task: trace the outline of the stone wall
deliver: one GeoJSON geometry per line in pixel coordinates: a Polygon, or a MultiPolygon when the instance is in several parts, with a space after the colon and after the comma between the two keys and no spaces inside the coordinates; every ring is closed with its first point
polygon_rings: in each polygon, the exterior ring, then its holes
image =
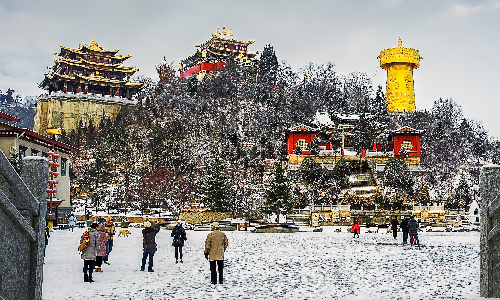
{"type": "Polygon", "coordinates": [[[45,243],[46,203],[43,194],[47,188],[48,173],[49,165],[47,159],[40,157],[28,157],[23,160],[23,170],[22,179],[11,166],[4,153],[0,150],[0,278],[0,299],[41,299],[43,272],[43,259],[45,243]]]}
{"type": "Polygon", "coordinates": [[[200,224],[203,222],[209,222],[220,221],[226,218],[231,218],[231,214],[230,213],[226,213],[214,212],[206,211],[204,212],[182,212],[179,217],[180,220],[184,220],[186,223],[193,224],[200,224]]]}
{"type": "Polygon", "coordinates": [[[481,207],[480,232],[480,293],[482,297],[495,297],[500,298],[500,165],[488,165],[481,168],[480,179],[481,207]]]}
{"type": "Polygon", "coordinates": [[[35,109],[34,126],[33,131],[37,132],[41,134],[46,134],[46,128],[59,128],[64,129],[68,134],[72,128],[76,130],[81,119],[87,125],[91,119],[95,127],[100,123],[103,113],[107,116],[114,120],[122,106],[130,105],[134,105],[135,102],[119,97],[109,97],[80,94],[62,93],[53,92],[51,95],[44,95],[39,97],[35,109]]]}

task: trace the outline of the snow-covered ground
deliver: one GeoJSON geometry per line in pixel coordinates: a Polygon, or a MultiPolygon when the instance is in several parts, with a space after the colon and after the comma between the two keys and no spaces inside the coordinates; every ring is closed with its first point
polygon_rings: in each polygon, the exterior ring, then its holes
{"type": "Polygon", "coordinates": [[[397,244],[390,234],[361,232],[360,238],[353,239],[344,226],[341,233],[334,232],[334,227],[325,227],[324,232],[301,232],[290,234],[260,234],[248,232],[226,232],[229,240],[229,246],[226,252],[224,285],[210,285],[209,265],[203,256],[204,242],[208,232],[198,231],[187,231],[187,240],[184,249],[184,264],[176,264],[169,230],[161,230],[157,237],[158,251],[155,255],[154,273],[139,272],[142,254],[142,236],[140,228],[128,228],[133,233],[127,237],[116,237],[114,248],[110,256],[110,265],[103,265],[104,273],[94,273],[94,283],[84,283],[82,271],[83,263],[77,250],[80,236],[84,229],[75,229],[75,232],[53,231],[47,249],[44,270],[43,299],[378,299],[479,299],[479,232],[420,232],[421,248],[400,245],[401,234],[397,244]]]}

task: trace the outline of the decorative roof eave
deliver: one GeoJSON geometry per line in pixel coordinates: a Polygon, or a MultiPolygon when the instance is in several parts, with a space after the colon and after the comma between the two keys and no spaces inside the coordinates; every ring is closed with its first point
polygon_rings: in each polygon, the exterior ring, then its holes
{"type": "Polygon", "coordinates": [[[403,127],[391,132],[391,134],[395,135],[412,134],[422,135],[426,132],[423,130],[417,130],[407,126],[403,127]]]}
{"type": "Polygon", "coordinates": [[[230,39],[222,37],[222,36],[216,34],[212,34],[212,37],[204,43],[202,45],[206,44],[215,39],[223,40],[224,41],[240,43],[245,45],[249,45],[255,43],[255,41],[242,41],[234,39],[230,39]]]}
{"type": "Polygon", "coordinates": [[[115,80],[109,79],[102,77],[85,76],[77,74],[75,74],[75,77],[77,77],[90,81],[103,82],[108,83],[121,84],[126,83],[129,81],[123,80],[115,80]]]}
{"type": "Polygon", "coordinates": [[[210,51],[214,52],[210,49],[212,49],[220,51],[230,52],[234,53],[238,53],[249,56],[255,56],[259,53],[254,52],[250,52],[239,50],[235,50],[219,47],[210,46],[205,50],[210,51]]]}
{"type": "MultiPolygon", "coordinates": [[[[209,50],[206,51],[209,52],[215,55],[223,56],[228,57],[232,56],[229,54],[219,53],[209,50]]],[[[260,59],[256,58],[250,57],[245,57],[245,59],[250,60],[257,61],[260,59]]],[[[237,56],[234,57],[237,58],[237,56]]]]}
{"type": "Polygon", "coordinates": [[[1,123],[2,125],[15,131],[19,133],[24,133],[22,137],[19,134],[18,137],[29,142],[35,142],[44,146],[50,149],[53,143],[55,150],[68,154],[72,152],[77,152],[80,150],[69,145],[53,140],[48,137],[44,135],[39,134],[35,132],[25,128],[21,128],[5,123],[1,123]]]}
{"type": "Polygon", "coordinates": [[[134,73],[138,71],[139,71],[139,69],[135,67],[112,67],[115,65],[110,64],[94,63],[83,60],[81,62],[77,62],[72,60],[67,61],[69,60],[63,61],[62,59],[59,61],[53,60],[57,63],[61,63],[79,67],[86,69],[88,69],[88,67],[82,63],[87,63],[90,65],[97,67],[102,67],[98,69],[101,70],[105,69],[109,71],[113,71],[125,73],[134,73]],[[109,69],[104,68],[109,66],[109,69]]]}
{"type": "Polygon", "coordinates": [[[135,87],[141,87],[145,84],[141,82],[139,83],[132,83],[128,82],[124,85],[126,86],[135,87]]]}
{"type": "Polygon", "coordinates": [[[286,130],[288,132],[319,132],[322,130],[319,128],[315,128],[308,126],[304,124],[301,124],[286,130]]]}
{"type": "Polygon", "coordinates": [[[82,51],[83,49],[87,49],[91,51],[105,53],[116,53],[120,50],[105,50],[101,47],[96,44],[97,46],[98,47],[94,47],[94,45],[89,46],[84,44],[81,47],[82,51]]]}
{"type": "Polygon", "coordinates": [[[21,122],[19,121],[21,120],[17,118],[8,114],[1,112],[0,113],[0,117],[5,119],[9,121],[21,122]]]}
{"type": "MultiPolygon", "coordinates": [[[[85,59],[80,58],[79,60],[66,59],[68,58],[61,57],[59,60],[59,62],[65,62],[69,64],[80,65],[83,63],[84,63],[92,65],[106,66],[111,67],[119,67],[122,63],[111,64],[94,62],[85,60],[85,59]]],[[[57,62],[55,59],[53,60],[56,62],[57,62]]],[[[130,68],[134,68],[132,67],[127,67],[130,68]]]]}

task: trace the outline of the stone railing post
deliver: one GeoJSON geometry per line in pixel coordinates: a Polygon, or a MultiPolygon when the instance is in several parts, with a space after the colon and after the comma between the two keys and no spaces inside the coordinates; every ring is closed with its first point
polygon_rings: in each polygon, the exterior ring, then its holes
{"type": "Polygon", "coordinates": [[[47,159],[42,157],[27,157],[23,159],[23,168],[21,178],[39,204],[39,212],[33,221],[33,228],[37,235],[37,241],[33,244],[31,252],[30,288],[32,289],[32,293],[33,299],[42,299],[42,289],[43,269],[45,240],[45,233],[47,204],[43,194],[47,190],[49,166],[47,159]]]}
{"type": "Polygon", "coordinates": [[[498,250],[500,247],[500,165],[487,165],[481,168],[480,179],[481,205],[480,224],[480,291],[481,297],[493,297],[500,298],[500,251],[498,250]]]}

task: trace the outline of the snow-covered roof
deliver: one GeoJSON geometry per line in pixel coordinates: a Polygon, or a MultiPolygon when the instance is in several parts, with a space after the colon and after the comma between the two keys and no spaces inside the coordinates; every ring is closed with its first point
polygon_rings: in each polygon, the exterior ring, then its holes
{"type": "Polygon", "coordinates": [[[333,121],[331,119],[328,112],[323,111],[320,111],[316,112],[314,119],[312,123],[318,126],[325,127],[334,127],[335,125],[333,121]]]}
{"type": "Polygon", "coordinates": [[[336,114],[336,117],[341,120],[359,120],[360,116],[355,114],[348,115],[346,114],[336,114]]]}

